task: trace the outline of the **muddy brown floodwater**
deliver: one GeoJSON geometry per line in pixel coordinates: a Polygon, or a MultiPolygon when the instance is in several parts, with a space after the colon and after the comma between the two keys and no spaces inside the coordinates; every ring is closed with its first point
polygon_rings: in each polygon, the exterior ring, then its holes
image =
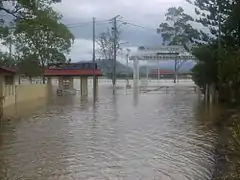
{"type": "Polygon", "coordinates": [[[70,96],[58,97],[46,108],[36,111],[33,116],[16,121],[6,121],[2,128],[0,138],[0,180],[65,180],[76,179],[85,180],[89,179],[94,180],[116,179],[123,180],[170,180],[205,180],[210,179],[214,166],[214,147],[216,143],[216,136],[215,131],[206,127],[199,116],[197,95],[195,94],[181,92],[174,94],[155,93],[151,94],[139,94],[137,104],[133,99],[132,94],[118,93],[113,97],[111,88],[101,87],[98,101],[94,108],[91,98],[82,101],[78,96],[70,96]]]}

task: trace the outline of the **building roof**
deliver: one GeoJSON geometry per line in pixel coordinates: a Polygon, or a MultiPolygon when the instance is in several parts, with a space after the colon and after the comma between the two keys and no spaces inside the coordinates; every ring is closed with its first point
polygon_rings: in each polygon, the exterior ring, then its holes
{"type": "Polygon", "coordinates": [[[1,70],[8,73],[15,74],[17,73],[17,70],[13,68],[1,67],[0,66],[0,70],[1,70]]]}
{"type": "MultiPolygon", "coordinates": [[[[46,76],[92,76],[94,75],[93,70],[89,69],[45,69],[44,74],[46,76]]],[[[98,69],[95,70],[95,74],[96,76],[100,76],[102,75],[100,70],[98,69]]]]}

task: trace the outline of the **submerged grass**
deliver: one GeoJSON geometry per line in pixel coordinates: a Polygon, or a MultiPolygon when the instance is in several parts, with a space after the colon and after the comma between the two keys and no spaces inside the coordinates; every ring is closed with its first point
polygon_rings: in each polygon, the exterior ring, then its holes
{"type": "Polygon", "coordinates": [[[213,180],[240,180],[240,111],[238,108],[237,110],[233,110],[229,111],[224,115],[221,117],[217,123],[219,131],[219,141],[218,146],[216,151],[217,153],[216,158],[217,162],[215,172],[213,176],[213,180]]]}

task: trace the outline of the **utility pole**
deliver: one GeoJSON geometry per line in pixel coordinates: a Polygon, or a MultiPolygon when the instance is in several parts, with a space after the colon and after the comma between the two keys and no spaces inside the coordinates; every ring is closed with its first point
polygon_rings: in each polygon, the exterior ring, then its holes
{"type": "Polygon", "coordinates": [[[112,79],[113,83],[113,94],[115,94],[116,77],[116,69],[117,53],[117,37],[118,39],[117,35],[118,31],[117,26],[117,18],[121,16],[119,15],[118,15],[114,17],[109,21],[113,21],[113,25],[112,29],[113,35],[114,36],[113,39],[113,48],[114,52],[113,57],[114,55],[113,60],[113,65],[112,63],[113,67],[112,79]]]}
{"type": "Polygon", "coordinates": [[[116,82],[116,63],[117,49],[116,45],[117,47],[117,41],[116,43],[117,39],[117,16],[112,20],[114,20],[113,23],[114,23],[113,26],[114,40],[113,44],[114,48],[114,52],[113,67],[113,94],[115,94],[115,90],[116,86],[115,88],[116,82]]]}
{"type": "Polygon", "coordinates": [[[174,83],[176,83],[177,77],[177,62],[178,64],[177,57],[174,61],[174,83]]]}
{"type": "MultiPolygon", "coordinates": [[[[127,68],[129,68],[129,57],[130,49],[125,50],[127,51],[126,58],[127,68]]],[[[128,76],[130,75],[127,75],[127,88],[129,85],[129,77],[128,76]]]]}
{"type": "Polygon", "coordinates": [[[92,53],[93,59],[92,58],[93,68],[93,100],[95,104],[96,98],[96,90],[97,92],[96,87],[96,76],[95,74],[96,66],[95,62],[96,64],[96,54],[95,50],[96,52],[95,43],[96,39],[95,32],[95,18],[93,18],[93,55],[92,53]]]}

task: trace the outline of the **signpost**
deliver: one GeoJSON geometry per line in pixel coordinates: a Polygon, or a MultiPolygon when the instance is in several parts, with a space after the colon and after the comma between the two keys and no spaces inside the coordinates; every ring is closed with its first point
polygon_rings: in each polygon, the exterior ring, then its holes
{"type": "MultiPolygon", "coordinates": [[[[194,60],[195,58],[189,53],[185,50],[183,46],[162,46],[146,47],[142,46],[138,48],[138,51],[130,56],[129,55],[129,60],[131,60],[134,62],[134,66],[135,68],[139,68],[138,64],[137,66],[139,60],[150,61],[155,61],[174,60],[175,62],[175,75],[174,82],[176,82],[177,72],[177,64],[179,61],[190,60],[194,60]]],[[[135,74],[135,73],[139,73],[139,69],[134,69],[134,77],[139,77],[139,74],[135,74]]],[[[139,84],[135,81],[138,81],[138,78],[134,78],[134,83],[135,85],[139,84]]]]}
{"type": "Polygon", "coordinates": [[[141,46],[140,48],[139,46],[137,53],[133,54],[129,57],[129,60],[132,60],[136,58],[139,60],[151,60],[155,61],[164,60],[176,60],[174,59],[183,60],[187,60],[194,59],[194,57],[189,53],[181,46],[163,46],[149,47],[145,47],[141,46]]]}
{"type": "Polygon", "coordinates": [[[143,52],[143,51],[147,52],[152,51],[167,52],[180,52],[178,53],[183,52],[181,53],[185,52],[186,52],[186,51],[183,46],[173,45],[175,46],[164,46],[160,45],[162,46],[147,47],[142,46],[138,48],[139,53],[140,51],[143,52]]]}

